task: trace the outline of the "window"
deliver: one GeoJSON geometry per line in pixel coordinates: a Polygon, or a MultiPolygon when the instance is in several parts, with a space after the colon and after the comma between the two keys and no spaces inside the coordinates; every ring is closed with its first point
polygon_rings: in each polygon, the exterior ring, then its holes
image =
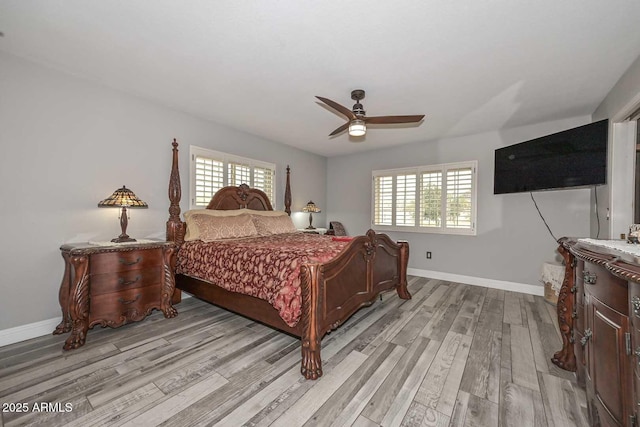
{"type": "Polygon", "coordinates": [[[238,186],[244,183],[253,188],[257,188],[265,192],[275,207],[275,176],[276,164],[245,158],[194,146],[190,146],[191,169],[190,180],[191,200],[190,209],[206,207],[213,196],[220,188],[227,186],[238,186]]]}
{"type": "Polygon", "coordinates": [[[477,161],[466,162],[398,169],[373,171],[373,186],[372,223],[375,228],[381,230],[476,235],[476,187],[477,161]]]}

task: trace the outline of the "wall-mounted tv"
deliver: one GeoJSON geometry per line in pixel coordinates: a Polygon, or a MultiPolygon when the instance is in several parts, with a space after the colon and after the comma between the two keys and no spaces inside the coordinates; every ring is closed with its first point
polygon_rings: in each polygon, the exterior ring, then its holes
{"type": "Polygon", "coordinates": [[[501,194],[597,185],[606,183],[607,161],[608,119],[495,150],[494,179],[494,194],[501,194]]]}

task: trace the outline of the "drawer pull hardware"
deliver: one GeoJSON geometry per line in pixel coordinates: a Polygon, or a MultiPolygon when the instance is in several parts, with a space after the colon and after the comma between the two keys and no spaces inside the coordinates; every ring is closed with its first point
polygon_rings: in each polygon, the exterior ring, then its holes
{"type": "Polygon", "coordinates": [[[119,298],[118,300],[121,304],[126,305],[132,304],[136,302],[141,296],[141,294],[137,294],[135,298],[132,300],[124,300],[123,298],[119,298]]]}
{"type": "Polygon", "coordinates": [[[631,302],[633,309],[634,314],[640,316],[640,297],[636,296],[633,296],[631,302]]]}
{"type": "Polygon", "coordinates": [[[640,358],[640,347],[637,347],[634,353],[636,356],[636,357],[640,358]]]}
{"type": "Polygon", "coordinates": [[[137,282],[141,279],[141,276],[139,275],[133,280],[126,281],[124,278],[119,278],[118,283],[120,284],[118,285],[127,286],[133,284],[137,282]]]}
{"type": "Polygon", "coordinates": [[[592,332],[590,328],[587,328],[584,332],[584,336],[582,337],[580,341],[582,346],[584,347],[592,336],[592,332]]]}
{"type": "Polygon", "coordinates": [[[585,284],[592,284],[590,285],[596,284],[596,281],[597,277],[595,273],[591,273],[587,271],[584,271],[583,274],[583,280],[585,284]]]}
{"type": "Polygon", "coordinates": [[[142,257],[139,256],[135,261],[127,261],[126,259],[120,258],[119,261],[121,264],[129,266],[134,265],[138,263],[142,260],[142,257]]]}

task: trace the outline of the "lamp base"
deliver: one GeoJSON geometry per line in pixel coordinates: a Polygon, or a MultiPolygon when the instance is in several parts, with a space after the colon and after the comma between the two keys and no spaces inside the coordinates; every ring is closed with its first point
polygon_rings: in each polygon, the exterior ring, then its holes
{"type": "Polygon", "coordinates": [[[311,224],[310,226],[306,227],[306,229],[311,230],[315,230],[316,228],[317,227],[313,227],[311,224]]]}
{"type": "Polygon", "coordinates": [[[112,239],[111,242],[115,243],[132,242],[136,242],[137,240],[133,238],[131,238],[127,235],[122,235],[117,238],[112,239]]]}

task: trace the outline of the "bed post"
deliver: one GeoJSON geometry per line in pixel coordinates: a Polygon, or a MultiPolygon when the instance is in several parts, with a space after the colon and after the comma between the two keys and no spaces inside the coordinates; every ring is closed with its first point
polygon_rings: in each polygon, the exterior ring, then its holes
{"type": "Polygon", "coordinates": [[[318,324],[319,308],[321,291],[320,287],[322,278],[319,265],[315,263],[303,264],[300,270],[301,287],[302,295],[302,309],[300,322],[302,322],[301,345],[302,360],[301,365],[301,374],[307,379],[315,380],[323,375],[321,357],[321,338],[318,328],[318,324]]]}
{"type": "Polygon", "coordinates": [[[411,296],[408,290],[407,285],[407,273],[409,254],[409,245],[407,241],[398,241],[399,249],[398,265],[399,281],[397,288],[398,296],[402,299],[411,299],[411,296]]]}
{"type": "Polygon", "coordinates": [[[289,165],[287,165],[286,170],[286,185],[284,199],[285,211],[290,217],[291,213],[291,198],[290,177],[290,169],[289,165]]]}
{"type": "Polygon", "coordinates": [[[171,241],[180,244],[184,242],[185,229],[185,225],[180,218],[180,211],[181,187],[178,163],[178,144],[175,138],[172,143],[173,148],[172,165],[169,183],[168,193],[170,202],[169,213],[169,218],[166,224],[166,237],[167,241],[171,241]]]}

